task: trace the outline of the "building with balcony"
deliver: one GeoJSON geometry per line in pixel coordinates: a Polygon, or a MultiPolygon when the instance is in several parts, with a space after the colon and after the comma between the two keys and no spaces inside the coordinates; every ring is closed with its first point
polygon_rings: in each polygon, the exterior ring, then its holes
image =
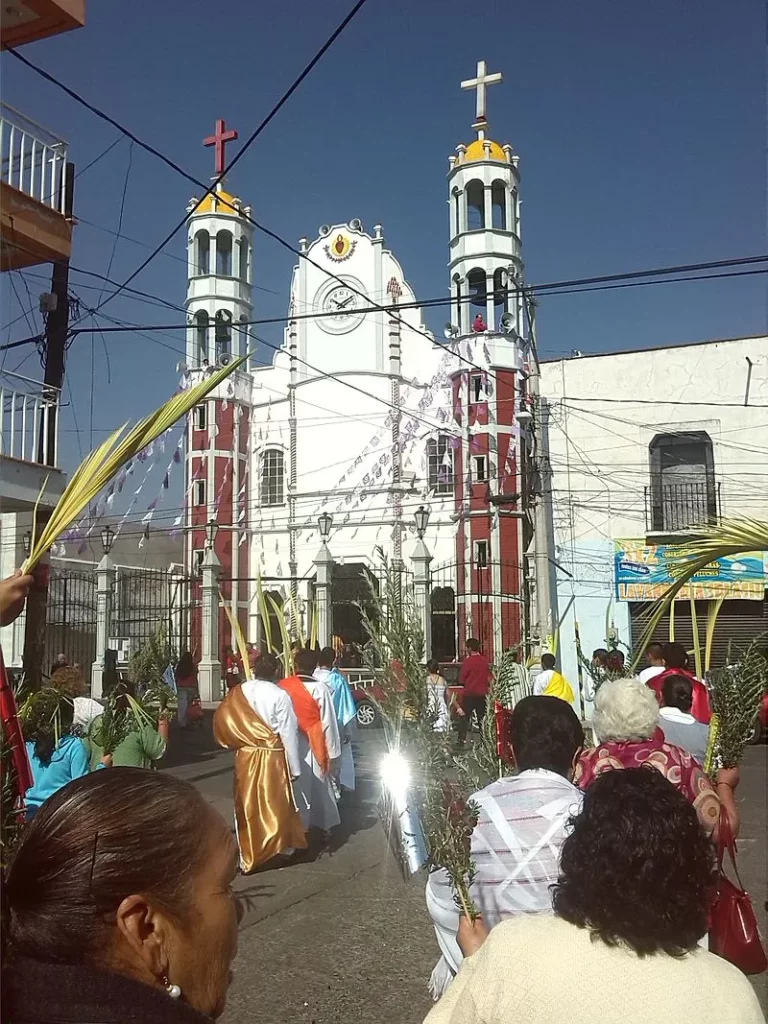
{"type": "MultiPolygon", "coordinates": [[[[542,362],[541,391],[547,406],[552,477],[551,510],[555,545],[551,581],[557,593],[560,651],[565,672],[575,685],[579,676],[575,651],[576,626],[585,656],[606,645],[607,632],[612,629],[622,645],[638,644],[644,629],[644,614],[670,581],[665,562],[671,546],[684,543],[697,528],[716,524],[721,517],[768,518],[768,337],[760,336],[558,359],[542,362]]],[[[696,583],[693,620],[690,589],[675,604],[675,637],[692,648],[694,620],[703,640],[709,602],[725,596],[715,636],[714,664],[725,657],[728,640],[743,641],[768,628],[762,555],[716,565],[696,583]]],[[[669,640],[669,619],[660,624],[657,639],[669,640]]]]}
{"type": "MultiPolygon", "coordinates": [[[[23,538],[36,508],[39,529],[63,492],[65,479],[58,462],[58,421],[64,369],[64,347],[67,323],[67,268],[72,246],[72,185],[74,173],[65,142],[58,134],[42,126],[20,111],[4,103],[0,104],[0,270],[6,272],[48,263],[52,264],[52,286],[41,302],[46,314],[46,330],[38,339],[28,339],[28,328],[20,323],[21,337],[11,337],[10,343],[35,344],[46,353],[43,381],[4,368],[0,372],[0,578],[16,570],[24,558],[23,538]]],[[[84,25],[85,0],[9,0],[0,7],[0,36],[2,49],[21,46],[84,25]]],[[[0,629],[0,639],[8,664],[18,664],[25,641],[24,615],[11,627],[0,629]]],[[[36,618],[36,634],[45,620],[45,585],[42,574],[28,605],[28,615],[36,618]]]]}

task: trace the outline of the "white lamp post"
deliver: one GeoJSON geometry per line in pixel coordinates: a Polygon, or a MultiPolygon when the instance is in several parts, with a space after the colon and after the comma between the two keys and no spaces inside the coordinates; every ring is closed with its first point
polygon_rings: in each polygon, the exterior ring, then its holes
{"type": "Polygon", "coordinates": [[[198,667],[198,680],[201,702],[208,703],[215,701],[219,697],[221,682],[221,666],[219,658],[219,579],[221,566],[215,551],[215,542],[220,527],[213,517],[206,525],[206,549],[201,568],[202,582],[202,617],[201,660],[198,667]]]}
{"type": "Polygon", "coordinates": [[[429,660],[432,655],[431,616],[430,596],[431,584],[430,564],[432,557],[423,539],[426,531],[430,514],[430,508],[422,505],[413,513],[417,536],[417,543],[411,556],[411,560],[413,565],[415,605],[423,633],[424,643],[425,659],[429,660]]]}
{"type": "Polygon", "coordinates": [[[333,518],[329,513],[325,512],[318,517],[318,524],[321,540],[321,547],[314,559],[316,569],[315,598],[317,607],[318,641],[321,647],[329,646],[331,638],[331,585],[333,558],[327,543],[329,538],[333,522],[333,518]]]}
{"type": "Polygon", "coordinates": [[[109,525],[105,525],[100,532],[103,550],[103,555],[96,569],[97,593],[96,637],[96,658],[92,665],[92,697],[97,698],[102,696],[106,649],[112,626],[114,603],[114,592],[116,573],[115,566],[110,554],[115,540],[115,530],[109,525]]]}

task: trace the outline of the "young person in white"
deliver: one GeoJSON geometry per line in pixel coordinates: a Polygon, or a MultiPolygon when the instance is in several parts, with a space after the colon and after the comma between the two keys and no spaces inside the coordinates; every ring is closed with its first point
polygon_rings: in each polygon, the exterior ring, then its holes
{"type": "Polygon", "coordinates": [[[347,679],[336,666],[336,652],[333,647],[326,647],[319,652],[318,665],[313,674],[313,678],[327,685],[331,693],[338,726],[342,749],[340,764],[338,771],[338,781],[342,788],[352,791],[356,785],[356,777],[352,744],[356,731],[356,705],[347,679]]]}
{"type": "Polygon", "coordinates": [[[542,695],[551,681],[555,674],[556,659],[551,653],[546,653],[541,656],[541,672],[534,678],[532,691],[534,695],[542,695]]]}
{"type": "Polygon", "coordinates": [[[662,643],[653,642],[646,648],[646,659],[648,663],[647,667],[638,674],[640,681],[647,684],[651,679],[665,671],[664,652],[662,643]]]}
{"type": "Polygon", "coordinates": [[[259,678],[245,681],[242,685],[242,693],[255,712],[280,738],[284,747],[290,775],[292,780],[298,780],[302,771],[302,761],[300,753],[298,722],[289,695],[277,686],[276,682],[279,666],[278,660],[271,655],[264,655],[259,661],[257,667],[259,678]]]}
{"type": "Polygon", "coordinates": [[[427,682],[430,713],[434,716],[433,730],[437,732],[447,732],[450,728],[450,716],[446,680],[439,672],[439,662],[435,659],[430,659],[427,663],[427,682]]]}
{"type": "Polygon", "coordinates": [[[328,774],[324,774],[312,751],[304,734],[300,732],[300,742],[302,753],[302,769],[301,776],[296,785],[296,793],[303,822],[306,828],[316,827],[325,832],[341,823],[334,786],[334,776],[338,770],[338,762],[342,753],[340,736],[331,691],[327,684],[312,677],[317,665],[317,652],[309,649],[299,649],[295,654],[295,664],[296,674],[319,706],[326,747],[331,766],[328,774]]]}
{"type": "MultiPolygon", "coordinates": [[[[469,892],[489,928],[512,916],[552,913],[550,886],[557,881],[560,851],[567,834],[569,818],[581,807],[582,794],[570,781],[584,741],[582,726],[569,704],[555,697],[528,696],[516,704],[510,724],[512,746],[520,774],[495,781],[469,798],[480,806],[479,818],[471,839],[471,854],[477,872],[469,892]]],[[[434,999],[439,997],[451,983],[463,960],[457,940],[460,915],[445,869],[431,872],[427,885],[427,904],[442,954],[429,982],[434,999]]]]}
{"type": "Polygon", "coordinates": [[[701,827],[690,803],[658,772],[639,767],[601,773],[585,792],[583,808],[562,848],[560,877],[553,893],[553,914],[518,915],[489,931],[480,918],[474,925],[462,916],[459,936],[466,958],[452,986],[428,1015],[424,1024],[721,1024],[765,1024],[758,1000],[747,978],[732,964],[697,946],[697,938],[707,926],[712,878],[712,843],[701,827]]]}
{"type": "Polygon", "coordinates": [[[664,734],[666,741],[687,751],[703,766],[705,761],[709,739],[709,726],[696,720],[690,712],[692,705],[692,683],[688,677],[681,675],[671,675],[664,678],[662,692],[664,704],[660,709],[658,724],[664,734]]]}

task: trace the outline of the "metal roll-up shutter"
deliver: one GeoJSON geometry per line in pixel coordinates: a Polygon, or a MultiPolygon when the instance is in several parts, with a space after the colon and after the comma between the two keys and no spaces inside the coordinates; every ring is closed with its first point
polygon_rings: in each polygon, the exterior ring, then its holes
{"type": "MultiPolygon", "coordinates": [[[[727,659],[729,644],[734,648],[744,648],[761,636],[768,652],[768,601],[760,601],[731,599],[723,602],[716,623],[710,669],[715,669],[724,665],[727,659]]],[[[693,649],[693,633],[690,601],[676,601],[674,610],[675,640],[683,644],[689,652],[693,649]]],[[[630,603],[631,632],[633,652],[637,651],[642,641],[653,606],[651,602],[630,603]]],[[[695,606],[702,656],[704,658],[706,640],[707,620],[710,601],[696,601],[695,606]]],[[[663,643],[669,640],[669,617],[667,613],[659,623],[651,639],[663,643]]]]}

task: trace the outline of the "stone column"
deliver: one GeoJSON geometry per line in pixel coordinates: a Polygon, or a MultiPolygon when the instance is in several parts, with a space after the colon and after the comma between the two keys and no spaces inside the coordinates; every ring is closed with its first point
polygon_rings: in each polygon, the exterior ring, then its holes
{"type": "Polygon", "coordinates": [[[221,666],[219,658],[219,579],[221,568],[220,563],[212,548],[207,548],[202,565],[202,635],[201,639],[202,655],[198,668],[198,678],[200,697],[203,703],[220,700],[221,686],[221,666]]]}
{"type": "Polygon", "coordinates": [[[419,538],[411,557],[414,575],[415,605],[418,618],[423,632],[425,660],[429,660],[432,656],[431,619],[431,605],[430,598],[431,586],[430,565],[432,557],[424,542],[423,538],[419,538]]]}
{"type": "Polygon", "coordinates": [[[332,629],[331,586],[333,558],[326,542],[324,540],[320,549],[314,560],[316,571],[315,598],[317,607],[318,641],[320,647],[330,646],[332,629]]]}
{"type": "Polygon", "coordinates": [[[105,654],[112,625],[114,597],[115,567],[110,555],[105,553],[96,569],[97,585],[96,649],[96,658],[92,665],[91,686],[91,694],[94,699],[103,696],[103,681],[105,662],[105,654]]]}

